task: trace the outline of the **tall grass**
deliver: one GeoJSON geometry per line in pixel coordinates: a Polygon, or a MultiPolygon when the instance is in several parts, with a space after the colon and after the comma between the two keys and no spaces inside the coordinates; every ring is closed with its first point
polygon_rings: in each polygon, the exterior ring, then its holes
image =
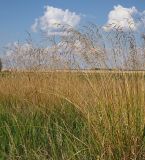
{"type": "Polygon", "coordinates": [[[144,122],[145,112],[144,108],[145,102],[145,72],[125,73],[126,72],[101,71],[97,71],[93,73],[71,72],[54,72],[44,73],[40,72],[34,73],[19,72],[15,73],[2,73],[0,79],[0,155],[1,159],[50,159],[57,160],[61,159],[80,160],[94,160],[98,159],[113,160],[121,159],[125,160],[132,159],[137,159],[141,160],[145,159],[144,122]]]}
{"type": "Polygon", "coordinates": [[[94,25],[84,26],[79,30],[74,29],[69,26],[62,26],[62,34],[58,37],[53,36],[48,38],[45,34],[44,40],[49,40],[48,44],[41,47],[33,43],[30,36],[26,44],[16,43],[8,49],[6,60],[3,66],[13,71],[11,72],[0,72],[0,159],[44,160],[48,159],[53,160],[145,160],[145,73],[144,69],[145,59],[145,39],[143,35],[138,35],[133,31],[124,31],[120,28],[115,28],[111,32],[107,33],[94,25]],[[89,69],[84,71],[81,69],[89,69]],[[78,69],[74,71],[71,69],[78,69]]]}

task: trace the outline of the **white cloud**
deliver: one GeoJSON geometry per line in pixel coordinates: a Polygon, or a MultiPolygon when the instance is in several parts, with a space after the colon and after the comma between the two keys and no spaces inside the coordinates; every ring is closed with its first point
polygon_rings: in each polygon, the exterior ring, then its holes
{"type": "Polygon", "coordinates": [[[145,11],[141,12],[140,12],[135,8],[137,7],[126,8],[120,5],[116,6],[114,6],[114,9],[110,11],[108,16],[108,20],[107,24],[103,27],[106,31],[112,30],[114,27],[114,29],[121,28],[124,30],[128,30],[131,29],[135,31],[141,26],[141,23],[144,23],[145,19],[145,11]]]}
{"type": "Polygon", "coordinates": [[[58,24],[63,25],[69,25],[73,27],[76,27],[79,23],[81,19],[80,15],[78,15],[74,12],[69,11],[68,9],[64,10],[57,8],[52,7],[50,6],[46,6],[45,9],[44,15],[36,19],[35,20],[34,24],[31,27],[31,28],[33,32],[38,32],[36,31],[41,30],[47,33],[48,34],[60,34],[60,29],[61,29],[58,25],[58,24]]]}

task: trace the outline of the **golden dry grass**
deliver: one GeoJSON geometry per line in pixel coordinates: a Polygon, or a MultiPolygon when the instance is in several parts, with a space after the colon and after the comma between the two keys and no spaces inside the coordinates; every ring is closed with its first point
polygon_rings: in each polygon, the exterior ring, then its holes
{"type": "MultiPolygon", "coordinates": [[[[22,113],[29,110],[28,106],[32,106],[33,110],[44,108],[48,110],[53,110],[56,106],[59,111],[65,113],[63,106],[67,103],[74,106],[73,107],[77,110],[80,115],[71,119],[72,122],[79,116],[84,118],[88,125],[89,137],[93,134],[95,138],[90,142],[89,147],[90,152],[85,153],[91,160],[90,154],[93,154],[93,159],[97,158],[101,160],[106,159],[124,159],[124,160],[141,157],[142,160],[144,156],[143,130],[145,119],[145,76],[144,72],[129,73],[123,72],[98,72],[94,73],[88,72],[58,72],[40,73],[42,72],[32,73],[25,72],[23,73],[19,72],[17,73],[2,73],[0,80],[0,103],[3,104],[8,103],[12,104],[16,112],[22,111],[22,113]],[[95,143],[96,150],[92,147],[95,143]]],[[[81,159],[82,153],[79,158],[73,157],[76,159],[81,159]]],[[[79,153],[79,148],[75,151],[79,153]]],[[[81,124],[79,129],[81,131],[81,124]]],[[[68,145],[69,151],[70,149],[68,145]]]]}
{"type": "Polygon", "coordinates": [[[0,78],[0,98],[9,98],[13,97],[21,102],[25,102],[36,105],[39,104],[52,103],[58,103],[64,99],[69,101],[82,109],[83,108],[90,108],[92,105],[92,108],[98,104],[104,104],[114,106],[117,110],[120,105],[123,106],[134,103],[139,100],[140,105],[144,106],[145,90],[145,77],[144,79],[145,73],[143,72],[133,72],[135,73],[129,72],[99,72],[64,72],[58,71],[60,72],[53,72],[43,73],[39,72],[35,73],[31,72],[31,73],[27,72],[21,73],[22,72],[10,73],[0,78]]]}

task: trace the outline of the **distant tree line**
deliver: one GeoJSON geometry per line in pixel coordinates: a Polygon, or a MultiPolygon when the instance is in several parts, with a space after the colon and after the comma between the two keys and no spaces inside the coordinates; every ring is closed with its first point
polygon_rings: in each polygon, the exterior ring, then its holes
{"type": "Polygon", "coordinates": [[[2,70],[2,61],[0,57],[0,73],[2,70]]]}

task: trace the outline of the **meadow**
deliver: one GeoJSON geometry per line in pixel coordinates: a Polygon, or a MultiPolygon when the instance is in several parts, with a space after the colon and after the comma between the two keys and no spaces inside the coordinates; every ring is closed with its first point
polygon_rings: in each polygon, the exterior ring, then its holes
{"type": "Polygon", "coordinates": [[[1,72],[0,75],[0,159],[3,160],[59,160],[145,160],[145,94],[145,72],[102,71],[86,72],[65,72],[50,72],[46,73],[40,72],[1,72]]]}

